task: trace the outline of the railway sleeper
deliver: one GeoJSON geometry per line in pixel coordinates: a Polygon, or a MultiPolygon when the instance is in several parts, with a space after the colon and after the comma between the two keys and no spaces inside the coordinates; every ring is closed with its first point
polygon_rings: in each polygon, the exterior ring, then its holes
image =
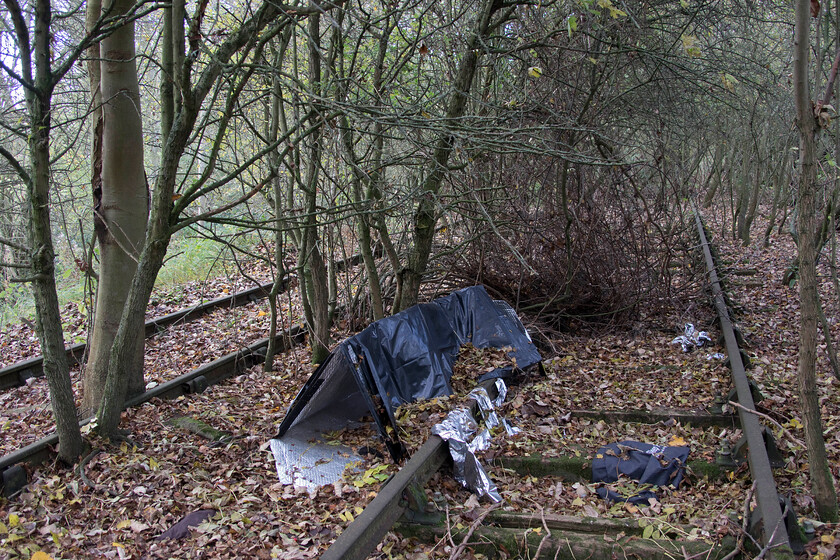
{"type": "MultiPolygon", "coordinates": [[[[537,477],[554,476],[571,481],[583,481],[589,483],[592,479],[591,458],[584,452],[580,456],[574,455],[555,457],[545,457],[537,454],[518,457],[499,457],[492,463],[495,468],[507,469],[519,475],[537,477]]],[[[738,466],[734,462],[730,465],[696,459],[688,462],[686,466],[688,475],[719,480],[725,480],[731,472],[737,470],[738,466]]]]}
{"type": "Polygon", "coordinates": [[[721,407],[717,405],[717,409],[710,407],[708,411],[675,409],[631,410],[571,410],[571,416],[575,418],[587,418],[604,421],[609,423],[620,422],[631,422],[649,424],[655,424],[661,422],[676,421],[682,424],[690,424],[696,427],[737,427],[738,419],[737,415],[731,414],[725,414],[721,412],[721,407]]]}
{"type": "Polygon", "coordinates": [[[637,533],[645,529],[620,520],[615,520],[532,514],[517,516],[507,514],[498,516],[491,513],[484,519],[484,523],[468,535],[469,528],[447,528],[443,526],[429,526],[400,522],[395,529],[405,537],[413,537],[430,545],[442,542],[464,543],[464,547],[490,558],[568,559],[575,560],[582,558],[644,558],[648,560],[671,560],[681,558],[721,559],[736,548],[736,539],[729,535],[714,543],[686,538],[645,538],[637,533]]]}
{"type": "MultiPolygon", "coordinates": [[[[471,529],[466,547],[489,558],[525,557],[534,559],[539,558],[623,557],[666,558],[683,557],[724,558],[737,547],[735,536],[727,535],[713,542],[698,537],[692,526],[634,519],[582,517],[542,512],[516,512],[492,511],[481,519],[480,525],[471,529]]],[[[444,515],[444,508],[433,499],[429,500],[424,491],[408,487],[401,505],[406,509],[393,529],[404,537],[413,537],[431,546],[441,542],[460,543],[468,536],[468,527],[453,528],[444,515]]],[[[592,477],[590,459],[584,454],[548,458],[538,455],[496,458],[490,470],[504,469],[520,475],[537,477],[552,476],[571,481],[590,481],[592,477]]],[[[693,476],[721,480],[726,480],[737,465],[726,465],[700,460],[691,460],[686,467],[693,476]]],[[[791,507],[785,508],[785,524],[794,552],[802,550],[801,530],[791,507]]],[[[760,512],[756,510],[751,513],[748,523],[750,534],[758,538],[763,530],[760,512]]]]}

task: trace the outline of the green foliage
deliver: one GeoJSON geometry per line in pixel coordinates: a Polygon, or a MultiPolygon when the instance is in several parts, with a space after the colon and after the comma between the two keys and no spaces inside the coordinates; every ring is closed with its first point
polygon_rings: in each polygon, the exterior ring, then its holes
{"type": "MultiPolygon", "coordinates": [[[[173,239],[169,252],[172,256],[163,267],[157,279],[157,286],[171,287],[198,280],[221,273],[224,265],[220,255],[224,249],[218,243],[199,237],[173,239]]],[[[22,283],[7,282],[0,285],[0,329],[11,323],[19,322],[22,318],[33,321],[35,317],[34,301],[28,284],[22,283]]],[[[57,260],[56,280],[59,304],[62,308],[70,302],[78,307],[80,312],[85,315],[87,311],[85,304],[86,293],[85,276],[71,264],[64,263],[57,260]]],[[[78,342],[76,339],[67,342],[78,342]]]]}
{"type": "Polygon", "coordinates": [[[223,268],[219,253],[224,250],[219,244],[203,238],[195,237],[173,239],[168,251],[169,257],[158,275],[156,286],[163,287],[170,287],[205,278],[223,268]]]}
{"type": "Polygon", "coordinates": [[[26,284],[19,283],[5,282],[0,290],[0,326],[4,326],[11,322],[19,321],[19,317],[34,318],[34,304],[31,294],[26,284]]]}
{"type": "Polygon", "coordinates": [[[384,481],[389,477],[388,472],[387,474],[388,465],[384,464],[380,464],[368,469],[357,479],[353,481],[353,485],[358,488],[384,481]]]}

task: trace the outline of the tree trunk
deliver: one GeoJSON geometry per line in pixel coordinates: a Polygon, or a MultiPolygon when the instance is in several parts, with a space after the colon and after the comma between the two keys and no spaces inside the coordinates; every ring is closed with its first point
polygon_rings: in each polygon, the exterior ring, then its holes
{"type": "Polygon", "coordinates": [[[836,351],[834,347],[833,338],[829,324],[822,307],[822,303],[818,300],[818,315],[821,328],[823,333],[823,337],[826,345],[826,352],[834,377],[840,382],[840,363],[838,363],[838,359],[836,351]]]}
{"type": "Polygon", "coordinates": [[[794,88],[798,127],[800,132],[800,179],[798,220],[801,323],[800,328],[800,345],[798,369],[798,386],[809,458],[811,489],[817,513],[822,521],[834,523],[837,519],[837,500],[830,468],[827,459],[816,382],[816,349],[818,306],[816,267],[817,250],[816,227],[816,137],[818,130],[812,107],[808,77],[810,2],[806,0],[798,0],[796,4],[796,27],[794,45],[794,88]]]}
{"type": "MultiPolygon", "coordinates": [[[[373,170],[368,174],[364,173],[354,147],[355,141],[352,128],[346,114],[341,114],[339,133],[351,170],[352,197],[356,207],[357,230],[359,237],[359,249],[362,256],[367,276],[373,319],[378,320],[384,317],[385,311],[379,274],[373,248],[373,242],[371,233],[372,223],[376,221],[375,210],[371,210],[381,196],[379,184],[383,173],[380,169],[384,137],[384,124],[379,120],[375,121],[373,135],[373,153],[370,166],[373,170]],[[363,190],[365,183],[369,188],[363,190]]],[[[383,70],[390,34],[394,28],[388,15],[379,42],[379,48],[374,68],[373,89],[377,104],[381,104],[383,70]]],[[[336,30],[334,43],[339,50],[336,57],[337,68],[334,72],[343,79],[336,89],[337,102],[344,103],[347,99],[347,80],[345,75],[343,50],[343,39],[336,30]]]]}
{"type": "Polygon", "coordinates": [[[746,153],[740,169],[739,178],[737,185],[735,216],[735,220],[733,223],[733,239],[743,239],[743,234],[750,194],[750,185],[749,181],[753,163],[753,159],[751,150],[746,153]]]}
{"type": "Polygon", "coordinates": [[[109,369],[97,415],[97,431],[104,437],[112,437],[116,434],[125,401],[130,378],[134,365],[132,361],[142,349],[138,344],[136,333],[144,330],[145,310],[154,285],[155,279],[162,264],[171,235],[168,219],[154,221],[148,232],[149,237],[140,256],[140,262],[133,280],[109,357],[109,369]]]}
{"type": "MultiPolygon", "coordinates": [[[[413,217],[413,247],[409,256],[408,265],[399,272],[402,284],[399,301],[395,302],[395,312],[405,309],[417,303],[423,275],[426,271],[432,247],[437,219],[436,211],[438,194],[443,180],[446,175],[449,158],[454,148],[455,137],[451,132],[447,132],[439,139],[433,154],[427,176],[422,185],[419,201],[413,217]]],[[[469,94],[483,48],[483,41],[490,27],[492,16],[501,5],[495,0],[483,0],[477,21],[458,69],[447,110],[445,122],[450,131],[457,126],[457,122],[464,114],[469,94]]]]}
{"type": "MultiPolygon", "coordinates": [[[[165,39],[171,40],[172,50],[173,114],[172,124],[174,124],[175,115],[183,109],[183,100],[189,86],[184,75],[187,71],[186,64],[185,39],[185,21],[187,17],[186,8],[186,0],[171,0],[171,37],[165,39]]],[[[161,141],[165,142],[166,138],[161,141]]]]}
{"type": "Polygon", "coordinates": [[[745,213],[741,231],[741,239],[744,246],[749,246],[751,240],[750,231],[755,218],[756,213],[761,191],[761,183],[762,175],[760,162],[756,165],[752,191],[750,194],[749,190],[745,189],[748,193],[749,203],[745,213]]]}
{"type": "MultiPolygon", "coordinates": [[[[104,388],[110,352],[132,281],[144,239],[148,209],[148,198],[143,159],[143,137],[139,90],[135,60],[134,24],[130,21],[104,39],[101,44],[102,134],[102,180],[99,200],[95,200],[94,217],[95,229],[100,247],[100,270],[93,330],[90,341],[90,354],[85,371],[83,409],[92,412],[98,408],[104,388]]],[[[128,396],[142,393],[145,387],[143,372],[144,329],[138,329],[133,335],[138,339],[131,343],[136,352],[128,361],[128,396]]],[[[121,15],[133,6],[132,0],[118,0],[112,7],[113,15],[121,15]]]]}
{"type": "Polygon", "coordinates": [[[722,161],[724,156],[723,143],[718,143],[716,147],[712,165],[710,169],[703,189],[700,189],[706,191],[702,204],[703,208],[708,208],[711,204],[715,197],[718,189],[721,183],[721,173],[722,161]]]}
{"type": "Polygon", "coordinates": [[[769,239],[774,227],[782,197],[783,186],[787,180],[787,174],[789,154],[787,147],[787,143],[785,143],[785,151],[780,166],[773,175],[774,183],[774,188],[772,204],[770,215],[767,226],[764,233],[763,244],[764,248],[769,247],[769,239]]]}
{"type": "MultiPolygon", "coordinates": [[[[284,217],[283,192],[279,170],[281,163],[281,158],[278,147],[269,156],[269,163],[275,174],[272,184],[272,200],[274,212],[274,248],[275,272],[273,283],[269,296],[270,314],[269,333],[264,366],[264,372],[273,371],[275,355],[277,351],[277,332],[278,318],[277,296],[284,285],[287,271],[283,261],[285,254],[285,231],[286,221],[284,217]]],[[[272,93],[269,111],[269,122],[266,136],[272,144],[277,141],[282,122],[284,134],[287,128],[282,110],[282,92],[279,75],[274,74],[272,78],[272,93]]],[[[292,34],[287,32],[280,37],[278,48],[272,60],[272,67],[280,68],[285,58],[285,54],[292,34]]]]}
{"type": "Polygon", "coordinates": [[[173,17],[173,9],[170,4],[161,11],[163,21],[162,32],[161,61],[160,102],[160,122],[161,144],[164,144],[171,129],[175,114],[174,85],[174,56],[173,17]]]}
{"type": "MultiPolygon", "coordinates": [[[[195,89],[188,90],[185,84],[189,70],[186,63],[179,65],[176,60],[176,86],[181,94],[176,97],[176,115],[162,152],[160,169],[152,196],[151,212],[144,244],[109,356],[108,372],[97,416],[97,432],[104,437],[112,437],[117,433],[135,357],[139,351],[137,333],[144,330],[146,307],[173,232],[174,194],[179,165],[199,113],[201,104],[222,71],[223,65],[277,14],[274,6],[263,4],[257,12],[214,51],[214,55],[204,68],[195,89]]],[[[173,25],[173,34],[177,34],[178,25],[173,25]]]]}
{"type": "MultiPolygon", "coordinates": [[[[31,162],[31,175],[27,185],[29,220],[29,239],[32,252],[31,259],[32,286],[36,309],[36,328],[41,345],[44,372],[49,386],[50,399],[59,438],[59,458],[72,464],[81,455],[84,445],[80,432],[66,355],[55,281],[54,253],[49,206],[50,176],[50,156],[51,98],[54,85],[50,68],[50,30],[51,12],[49,0],[38,0],[35,4],[34,29],[35,91],[26,88],[25,93],[31,124],[29,139],[29,151],[31,162]]],[[[26,75],[31,72],[31,60],[21,60],[26,75]]]]}
{"type": "MultiPolygon", "coordinates": [[[[309,138],[309,158],[303,187],[305,191],[305,214],[301,248],[300,246],[306,291],[305,295],[311,312],[311,321],[308,326],[313,363],[322,363],[329,354],[330,325],[329,314],[329,292],[327,272],[323,254],[320,248],[320,237],[318,233],[317,199],[319,188],[319,170],[321,166],[322,146],[321,126],[309,138]]],[[[317,14],[309,17],[309,79],[313,97],[319,99],[322,93],[321,70],[320,19],[317,14]]]]}
{"type": "MultiPolygon", "coordinates": [[[[45,133],[33,133],[30,142],[33,165],[33,185],[29,188],[30,242],[34,250],[31,263],[33,276],[33,293],[36,309],[36,325],[43,357],[43,367],[49,386],[50,399],[59,437],[59,458],[72,464],[80,455],[83,448],[67,361],[55,282],[54,253],[50,228],[49,195],[49,117],[45,116],[38,121],[45,133]]],[[[49,115],[49,105],[44,108],[43,115],[49,115]]]]}

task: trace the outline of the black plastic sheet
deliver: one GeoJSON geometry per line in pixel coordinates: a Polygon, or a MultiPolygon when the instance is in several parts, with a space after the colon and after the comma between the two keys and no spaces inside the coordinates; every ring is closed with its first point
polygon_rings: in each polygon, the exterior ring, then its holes
{"type": "MultiPolygon", "coordinates": [[[[471,342],[477,348],[507,348],[518,369],[523,370],[541,361],[540,355],[512,308],[504,302],[494,301],[481,285],[463,289],[429,303],[417,305],[374,323],[360,333],[342,342],[330,356],[312,375],[300,391],[279,428],[277,438],[281,438],[293,427],[319,412],[329,411],[335,430],[344,416],[348,420],[359,419],[359,409],[367,409],[372,415],[382,437],[395,460],[399,460],[403,448],[397,438],[395,411],[402,404],[452,394],[450,383],[454,363],[460,346],[471,342]]],[[[494,372],[494,376],[504,376],[508,371],[494,372]]]]}
{"type": "Polygon", "coordinates": [[[657,497],[652,488],[672,485],[675,489],[679,486],[684,474],[685,463],[689,453],[689,448],[682,446],[661,446],[627,440],[600,447],[592,464],[592,482],[614,483],[623,475],[638,482],[639,490],[630,495],[623,495],[607,487],[601,487],[596,490],[601,497],[611,501],[638,503],[646,503],[648,499],[657,497]]]}

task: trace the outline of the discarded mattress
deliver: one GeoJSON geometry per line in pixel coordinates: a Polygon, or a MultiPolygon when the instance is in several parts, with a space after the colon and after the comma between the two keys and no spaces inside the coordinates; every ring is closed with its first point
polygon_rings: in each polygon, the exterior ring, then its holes
{"type": "Polygon", "coordinates": [[[592,481],[609,483],[616,482],[623,475],[638,482],[638,486],[633,492],[622,494],[606,486],[595,489],[602,498],[616,502],[647,503],[650,498],[656,498],[653,488],[671,485],[676,489],[682,480],[689,451],[687,446],[662,446],[628,440],[602,446],[597,452],[592,464],[592,481]]]}
{"type": "MultiPolygon", "coordinates": [[[[348,464],[359,459],[351,450],[326,443],[319,434],[353,425],[368,413],[371,417],[395,462],[402,458],[405,449],[398,438],[395,411],[400,404],[452,394],[450,383],[454,362],[461,345],[470,343],[479,348],[505,348],[520,371],[541,362],[541,357],[513,309],[505,302],[491,299],[482,285],[460,290],[429,303],[416,305],[397,314],[377,321],[358,334],[342,342],[313,373],[293,401],[271,444],[281,482],[314,487],[336,481],[348,464]]],[[[484,375],[483,379],[508,375],[510,370],[497,370],[484,375]]]]}

